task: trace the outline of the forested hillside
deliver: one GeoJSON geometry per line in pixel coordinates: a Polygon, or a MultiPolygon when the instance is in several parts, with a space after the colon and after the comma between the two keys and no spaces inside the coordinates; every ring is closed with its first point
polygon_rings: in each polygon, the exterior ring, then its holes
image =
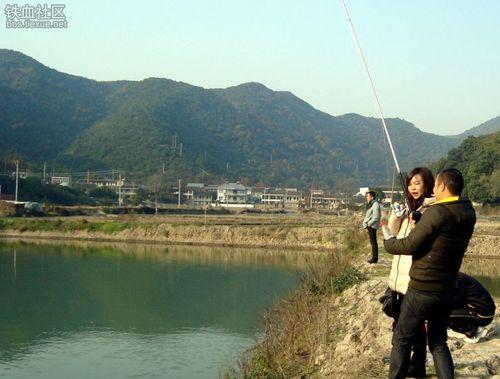
{"type": "Polygon", "coordinates": [[[442,159],[435,165],[438,170],[446,168],[457,168],[463,173],[466,183],[465,192],[473,201],[482,202],[500,202],[500,131],[492,134],[476,137],[472,136],[463,141],[461,145],[453,149],[442,159]]]}
{"type": "MultiPolygon", "coordinates": [[[[345,186],[387,184],[391,179],[392,162],[383,135],[379,120],[352,114],[335,117],[318,110],[289,92],[274,91],[258,83],[247,83],[224,89],[208,89],[166,79],[151,78],[140,81],[99,82],[56,71],[19,52],[0,49],[0,157],[6,162],[15,158],[33,170],[40,170],[45,161],[50,169],[79,171],[118,168],[130,178],[141,180],[156,177],[163,181],[181,178],[188,180],[244,180],[275,185],[299,186],[324,185],[336,187],[345,186]]],[[[399,119],[386,119],[401,165],[405,169],[437,159],[459,143],[461,137],[445,137],[423,132],[407,121],[399,119]]]]}

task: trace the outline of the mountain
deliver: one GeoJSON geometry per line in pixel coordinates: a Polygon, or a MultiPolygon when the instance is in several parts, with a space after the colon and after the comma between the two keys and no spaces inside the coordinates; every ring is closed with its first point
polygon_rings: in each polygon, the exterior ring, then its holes
{"type": "Polygon", "coordinates": [[[500,130],[500,116],[498,116],[481,124],[466,131],[456,136],[454,136],[462,140],[470,136],[478,136],[493,133],[500,130]]]}
{"type": "Polygon", "coordinates": [[[482,202],[500,202],[500,130],[492,134],[479,136],[479,137],[470,136],[463,141],[459,146],[449,151],[448,154],[434,165],[436,170],[441,170],[445,168],[454,168],[458,169],[463,173],[465,181],[465,194],[470,197],[473,201],[482,202]]]}
{"type": "MultiPolygon", "coordinates": [[[[214,180],[232,180],[245,179],[278,185],[298,186],[321,185],[335,186],[365,184],[385,184],[391,181],[392,158],[384,141],[380,120],[352,114],[335,117],[318,110],[289,92],[274,91],[258,83],[247,83],[224,89],[208,89],[166,79],[150,78],[140,81],[99,82],[59,72],[45,66],[21,53],[10,50],[0,50],[0,155],[7,158],[19,156],[36,170],[44,162],[57,168],[79,171],[118,168],[125,171],[127,176],[142,180],[154,176],[172,179],[202,180],[207,174],[214,180]]],[[[458,139],[423,132],[407,121],[399,119],[386,119],[402,169],[407,169],[439,158],[459,143],[458,139]]]]}
{"type": "Polygon", "coordinates": [[[0,113],[0,146],[3,152],[7,151],[15,152],[31,161],[37,162],[54,158],[63,147],[70,145],[77,136],[90,125],[102,118],[105,113],[102,85],[94,81],[62,73],[49,68],[18,52],[7,50],[0,50],[0,101],[2,105],[0,113]]]}

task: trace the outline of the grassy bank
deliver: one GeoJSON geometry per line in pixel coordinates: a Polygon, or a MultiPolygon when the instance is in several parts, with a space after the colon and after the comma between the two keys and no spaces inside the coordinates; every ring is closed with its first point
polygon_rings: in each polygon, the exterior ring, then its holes
{"type": "MultiPolygon", "coordinates": [[[[90,240],[94,241],[125,242],[242,247],[258,247],[287,249],[333,251],[337,249],[353,250],[352,242],[344,241],[342,236],[345,230],[353,225],[357,227],[361,222],[361,214],[348,217],[341,217],[310,213],[304,214],[260,215],[251,214],[243,215],[210,215],[206,217],[198,215],[173,215],[165,216],[127,215],[52,217],[31,218],[15,217],[0,218],[0,238],[7,237],[33,239],[90,240]]],[[[500,222],[481,218],[478,222],[467,253],[467,257],[500,257],[500,250],[496,248],[500,243],[500,222]]],[[[363,232],[358,236],[362,241],[366,241],[366,236],[363,232]]]]}
{"type": "MultiPolygon", "coordinates": [[[[387,377],[392,331],[392,320],[383,314],[378,299],[385,290],[392,260],[392,256],[382,251],[379,264],[371,266],[364,262],[369,250],[365,233],[356,228],[357,224],[353,223],[337,236],[339,245],[330,256],[328,262],[322,261],[319,265],[311,261],[299,289],[264,315],[265,336],[252,349],[245,353],[238,367],[227,372],[225,378],[380,378],[387,377]]],[[[481,345],[465,346],[461,341],[451,340],[449,345],[456,363],[457,377],[469,378],[474,377],[489,378],[499,364],[495,353],[500,345],[498,339],[492,339],[481,345]]],[[[500,230],[498,222],[493,225],[478,223],[476,240],[470,253],[471,266],[466,259],[462,271],[472,275],[484,275],[485,270],[479,270],[477,257],[492,255],[491,242],[482,237],[497,238],[500,230]]],[[[495,258],[486,259],[488,267],[498,267],[498,253],[495,258]]],[[[427,372],[433,377],[434,367],[430,365],[427,372]]],[[[497,276],[499,271],[494,269],[490,275],[497,276]]]]}
{"type": "Polygon", "coordinates": [[[0,231],[32,232],[57,232],[70,233],[78,231],[91,232],[89,233],[98,232],[107,234],[111,234],[128,229],[141,228],[148,226],[139,223],[123,222],[119,221],[97,222],[90,222],[85,219],[46,219],[12,218],[0,218],[0,231]]]}
{"type": "Polygon", "coordinates": [[[276,216],[258,216],[254,215],[232,216],[169,216],[124,216],[109,217],[26,218],[0,218],[0,237],[68,239],[150,242],[157,243],[257,247],[272,247],[302,249],[335,249],[339,244],[339,235],[352,220],[343,217],[318,215],[276,216]]]}
{"type": "Polygon", "coordinates": [[[302,278],[300,288],[289,297],[280,302],[278,306],[266,313],[264,318],[265,338],[244,356],[238,368],[228,372],[225,378],[274,378],[311,377],[317,372],[322,356],[321,351],[332,347],[341,333],[338,315],[332,313],[331,302],[346,289],[367,279],[367,275],[356,267],[366,258],[367,241],[364,235],[353,223],[338,236],[340,245],[330,256],[328,261],[319,264],[311,259],[308,263],[308,269],[302,278]]]}

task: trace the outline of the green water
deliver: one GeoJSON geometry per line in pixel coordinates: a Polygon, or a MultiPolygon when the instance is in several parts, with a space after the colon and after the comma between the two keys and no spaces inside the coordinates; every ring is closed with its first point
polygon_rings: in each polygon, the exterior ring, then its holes
{"type": "Polygon", "coordinates": [[[187,248],[147,248],[137,245],[102,246],[88,245],[46,245],[3,243],[0,247],[0,377],[22,378],[216,378],[235,363],[242,352],[254,344],[254,338],[261,330],[261,321],[264,309],[296,287],[298,257],[289,255],[225,249],[187,248]]]}
{"type": "MultiPolygon", "coordinates": [[[[297,286],[297,272],[305,267],[305,256],[311,257],[318,253],[289,252],[265,250],[189,247],[163,247],[155,245],[87,243],[56,244],[0,243],[0,378],[71,378],[216,378],[235,365],[241,354],[255,343],[255,337],[262,333],[261,321],[264,310],[297,286]]],[[[464,263],[464,271],[478,278],[496,298],[500,296],[500,280],[497,261],[470,260],[464,263]]]]}

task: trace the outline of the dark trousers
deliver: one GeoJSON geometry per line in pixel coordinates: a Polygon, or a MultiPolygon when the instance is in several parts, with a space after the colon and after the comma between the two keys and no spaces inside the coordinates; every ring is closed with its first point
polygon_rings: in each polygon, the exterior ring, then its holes
{"type": "MultiPolygon", "coordinates": [[[[426,373],[426,362],[427,334],[424,322],[419,326],[419,330],[415,337],[415,341],[412,347],[412,351],[410,363],[409,367],[413,372],[418,373],[426,373]]],[[[401,305],[404,300],[405,295],[398,293],[398,297],[399,309],[401,309],[401,305]]],[[[393,326],[393,330],[397,324],[399,317],[399,312],[394,320],[393,326]]]]}
{"type": "Polygon", "coordinates": [[[370,241],[372,248],[372,256],[371,260],[374,262],[378,262],[378,248],[376,235],[377,229],[368,226],[367,229],[370,241]]]}
{"type": "Polygon", "coordinates": [[[455,308],[452,312],[449,319],[448,324],[449,327],[456,332],[464,334],[470,337],[474,336],[479,326],[487,326],[493,321],[493,317],[482,317],[477,314],[472,310],[465,308],[455,308]]]}
{"type": "Polygon", "coordinates": [[[454,295],[452,291],[446,292],[431,292],[419,291],[409,288],[402,303],[401,312],[393,334],[389,373],[389,379],[405,378],[409,367],[412,346],[416,343],[417,337],[421,331],[422,324],[427,320],[428,324],[427,336],[430,350],[433,357],[437,378],[454,378],[453,361],[447,345],[447,322],[453,306],[454,295]]]}

